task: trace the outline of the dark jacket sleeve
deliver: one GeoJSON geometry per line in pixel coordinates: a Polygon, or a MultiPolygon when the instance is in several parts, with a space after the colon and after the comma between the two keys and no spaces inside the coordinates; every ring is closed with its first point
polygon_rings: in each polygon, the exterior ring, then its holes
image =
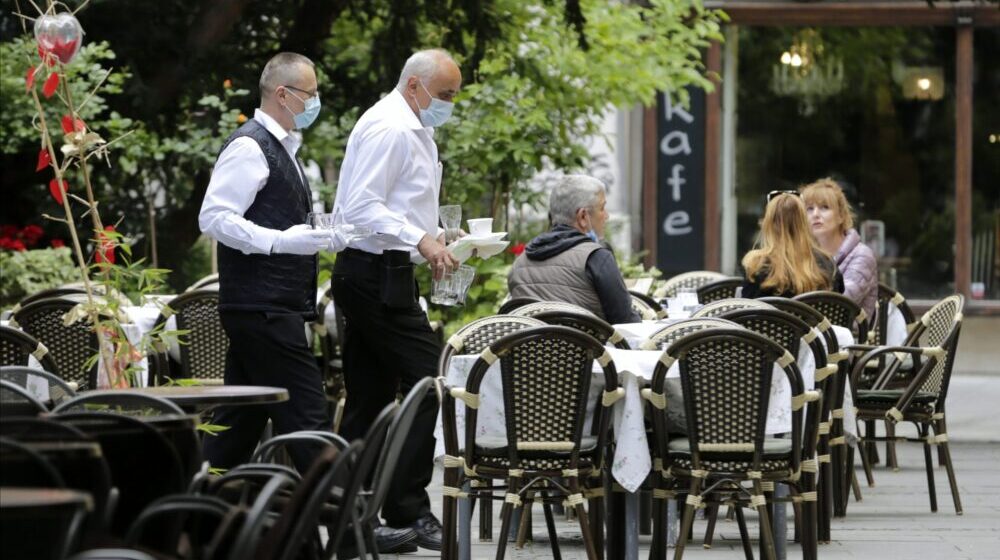
{"type": "Polygon", "coordinates": [[[631,298],[626,288],[620,271],[612,253],[606,249],[599,249],[592,252],[588,258],[585,269],[601,303],[602,309],[607,321],[612,324],[637,322],[641,322],[641,316],[631,308],[631,298]]]}

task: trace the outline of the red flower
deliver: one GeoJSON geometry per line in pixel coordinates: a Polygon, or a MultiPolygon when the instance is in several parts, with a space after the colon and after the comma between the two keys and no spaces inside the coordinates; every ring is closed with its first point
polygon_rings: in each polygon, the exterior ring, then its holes
{"type": "Polygon", "coordinates": [[[11,238],[16,237],[19,231],[18,227],[12,224],[5,224],[0,227],[0,235],[4,238],[11,238]]]}
{"type": "Polygon", "coordinates": [[[85,131],[86,127],[85,123],[80,119],[74,119],[71,115],[67,114],[61,118],[61,125],[64,132],[68,134],[74,131],[74,120],[75,120],[75,131],[80,132],[85,131]]]}
{"type": "Polygon", "coordinates": [[[26,251],[26,247],[21,240],[13,240],[10,244],[10,249],[17,251],[26,251]]]}
{"type": "Polygon", "coordinates": [[[61,189],[57,179],[52,179],[49,184],[49,190],[52,197],[59,205],[63,205],[64,195],[68,188],[68,184],[64,179],[62,182],[61,189]]]}
{"type": "Polygon", "coordinates": [[[50,242],[51,247],[56,248],[60,248],[65,246],[65,244],[63,240],[58,238],[53,238],[50,242]]]}
{"type": "Polygon", "coordinates": [[[43,94],[46,98],[50,98],[55,92],[58,86],[59,82],[59,74],[53,71],[45,82],[43,86],[43,94]]]}
{"type": "Polygon", "coordinates": [[[26,78],[26,91],[32,89],[34,85],[35,76],[36,72],[36,67],[30,67],[27,73],[26,78]]]}
{"type": "MultiPolygon", "coordinates": [[[[95,254],[95,261],[98,263],[105,263],[114,264],[116,259],[115,252],[115,242],[108,235],[101,231],[98,236],[98,243],[99,247],[95,254]]],[[[112,224],[105,227],[106,231],[114,232],[116,230],[112,224]]]]}
{"type": "Polygon", "coordinates": [[[526,246],[525,243],[518,243],[510,246],[509,252],[516,256],[520,256],[524,251],[526,246]]]}
{"type": "Polygon", "coordinates": [[[51,157],[50,153],[47,148],[42,148],[39,153],[38,160],[36,167],[36,172],[41,171],[50,165],[51,161],[51,157]]]}
{"type": "Polygon", "coordinates": [[[40,226],[32,224],[22,229],[21,233],[21,237],[28,246],[35,246],[44,234],[43,230],[40,226]]]}

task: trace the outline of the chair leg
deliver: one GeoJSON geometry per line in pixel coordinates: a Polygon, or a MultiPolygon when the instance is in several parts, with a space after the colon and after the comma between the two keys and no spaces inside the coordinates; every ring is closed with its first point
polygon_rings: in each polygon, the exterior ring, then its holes
{"type": "Polygon", "coordinates": [[[925,463],[925,467],[927,472],[928,486],[928,490],[931,506],[931,512],[937,512],[937,504],[934,477],[934,466],[932,456],[931,446],[926,439],[929,433],[929,427],[925,424],[921,424],[918,430],[923,440],[925,463]]]}
{"type": "Polygon", "coordinates": [[[544,516],[554,560],[561,560],[561,554],[554,519],[552,504],[544,500],[548,497],[548,492],[541,492],[544,516]]]}
{"type": "MultiPolygon", "coordinates": [[[[938,453],[940,458],[943,458],[949,480],[950,487],[957,516],[962,514],[963,512],[956,478],[951,458],[949,445],[947,441],[943,441],[938,444],[938,453]]],[[[946,435],[944,419],[936,421],[935,428],[936,435],[946,435]]]]}
{"type": "MultiPolygon", "coordinates": [[[[945,420],[946,419],[942,418],[936,422],[935,433],[942,434],[946,433],[946,427],[945,420]]],[[[947,466],[947,462],[951,460],[945,458],[945,452],[939,445],[938,452],[938,462],[939,466],[947,466]]]]}
{"type": "Polygon", "coordinates": [[[666,560],[667,538],[668,533],[667,526],[667,498],[653,498],[652,503],[653,517],[652,538],[650,546],[650,551],[649,560],[666,560]]]}
{"type": "Polygon", "coordinates": [[[853,491],[854,497],[856,502],[859,502],[863,500],[863,498],[858,480],[855,472],[852,468],[851,473],[851,487],[853,491]]]}
{"type": "Polygon", "coordinates": [[[479,538],[481,542],[488,542],[492,541],[492,529],[493,505],[492,492],[486,492],[477,499],[480,510],[479,516],[480,534],[479,538]]]}
{"type": "MultiPolygon", "coordinates": [[[[442,552],[441,556],[442,560],[457,560],[454,548],[456,528],[456,520],[457,500],[455,497],[446,495],[442,497],[442,552]]],[[[449,487],[458,487],[454,477],[447,472],[454,469],[447,468],[444,476],[445,482],[444,486],[449,487]]]]}
{"type": "Polygon", "coordinates": [[[866,477],[867,483],[869,487],[874,487],[875,483],[873,475],[872,462],[871,458],[869,454],[871,448],[868,444],[867,438],[875,435],[869,430],[866,422],[865,436],[857,443],[857,449],[866,477]]]}
{"type": "MultiPolygon", "coordinates": [[[[511,521],[514,505],[512,502],[505,499],[501,508],[501,527],[495,556],[496,560],[504,560],[510,528],[511,521]]],[[[512,477],[508,479],[508,486],[507,493],[511,495],[518,495],[519,487],[519,479],[512,477]]],[[[482,510],[486,508],[481,508],[481,515],[485,514],[482,510]]]]}
{"type": "Polygon", "coordinates": [[[571,494],[568,502],[573,505],[580,526],[580,530],[583,538],[586,552],[589,560],[598,560],[599,557],[591,531],[589,524],[587,513],[584,508],[581,487],[578,478],[573,475],[567,478],[567,484],[571,494]]]}
{"type": "Polygon", "coordinates": [[[700,479],[696,478],[692,478],[689,493],[686,500],[680,530],[675,548],[674,560],[682,560],[684,549],[690,535],[694,517],[695,509],[694,502],[700,495],[700,479]]]}
{"type": "Polygon", "coordinates": [[[707,525],[703,544],[703,548],[707,549],[711,549],[713,541],[716,522],[717,522],[718,511],[719,507],[718,504],[708,505],[705,511],[705,516],[707,521],[707,525]]]}
{"type": "Polygon", "coordinates": [[[895,424],[888,422],[885,423],[886,439],[885,449],[886,457],[886,467],[894,471],[899,471],[896,453],[895,436],[895,424]]]}
{"type": "MultiPolygon", "coordinates": [[[[774,543],[774,536],[771,529],[770,517],[768,512],[769,508],[766,501],[763,503],[759,503],[756,507],[759,518],[759,527],[762,556],[768,560],[776,560],[776,553],[774,543]]],[[[758,499],[763,498],[762,483],[758,478],[753,481],[753,489],[754,497],[758,499]]]]}
{"type": "Polygon", "coordinates": [[[753,548],[752,547],[743,512],[741,507],[735,507],[735,515],[738,525],[742,545],[745,557],[748,560],[754,560],[753,548]]]}
{"type": "Polygon", "coordinates": [[[366,528],[365,533],[366,542],[366,546],[370,552],[371,556],[374,560],[379,560],[380,557],[375,539],[374,532],[370,528],[366,528]]]}
{"type": "Polygon", "coordinates": [[[595,497],[588,500],[588,520],[594,540],[594,544],[599,559],[603,560],[605,556],[604,523],[604,499],[600,497],[595,497]]]}

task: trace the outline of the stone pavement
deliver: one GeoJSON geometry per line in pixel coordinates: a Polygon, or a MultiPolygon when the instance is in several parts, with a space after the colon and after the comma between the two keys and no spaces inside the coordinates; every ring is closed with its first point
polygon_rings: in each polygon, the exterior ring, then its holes
{"type": "MultiPolygon", "coordinates": [[[[847,517],[832,521],[832,543],[819,546],[820,559],[864,559],[921,560],[1000,559],[1000,477],[997,473],[1000,462],[1000,443],[964,443],[952,443],[952,452],[965,515],[955,516],[944,467],[936,467],[935,474],[939,512],[930,512],[921,444],[903,443],[897,446],[901,469],[892,473],[879,465],[875,468],[875,488],[864,487],[864,476],[859,466],[857,474],[862,482],[863,501],[850,503],[847,517]]],[[[685,558],[692,560],[743,559],[736,523],[719,520],[713,549],[702,549],[701,540],[704,533],[704,521],[695,521],[695,540],[685,551],[685,558]]],[[[507,559],[552,558],[540,506],[536,508],[533,532],[535,540],[520,550],[508,545],[507,559]]],[[[557,516],[557,526],[563,558],[569,560],[586,558],[578,532],[578,526],[557,516]]],[[[473,557],[477,560],[495,557],[495,544],[473,542],[473,557]]],[[[438,468],[431,492],[436,512],[440,512],[440,470],[438,468]]],[[[437,557],[437,553],[422,550],[415,554],[381,556],[401,560],[437,557]]],[[[756,516],[748,512],[748,525],[756,548],[756,516]]],[[[648,557],[649,537],[644,535],[641,539],[640,560],[648,557]]],[[[800,558],[800,547],[789,542],[787,558],[800,558]]],[[[900,428],[900,435],[910,435],[913,429],[900,428]]],[[[478,522],[473,519],[473,531],[478,534],[478,522]]],[[[499,526],[498,519],[494,524],[495,532],[499,526]]],[[[1000,421],[994,424],[1000,432],[1000,421]]]]}

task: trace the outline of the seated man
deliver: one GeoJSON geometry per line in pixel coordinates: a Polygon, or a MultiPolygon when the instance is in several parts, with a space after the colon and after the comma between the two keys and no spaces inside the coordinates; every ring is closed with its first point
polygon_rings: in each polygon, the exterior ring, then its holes
{"type": "Polygon", "coordinates": [[[512,298],[529,297],[549,301],[560,301],[574,304],[589,310],[611,324],[637,322],[642,318],[631,308],[631,300],[612,252],[597,241],[603,234],[608,215],[605,209],[606,199],[604,184],[591,176],[571,175],[562,178],[550,194],[549,209],[552,228],[533,239],[515,262],[509,276],[509,290],[512,298]]]}

